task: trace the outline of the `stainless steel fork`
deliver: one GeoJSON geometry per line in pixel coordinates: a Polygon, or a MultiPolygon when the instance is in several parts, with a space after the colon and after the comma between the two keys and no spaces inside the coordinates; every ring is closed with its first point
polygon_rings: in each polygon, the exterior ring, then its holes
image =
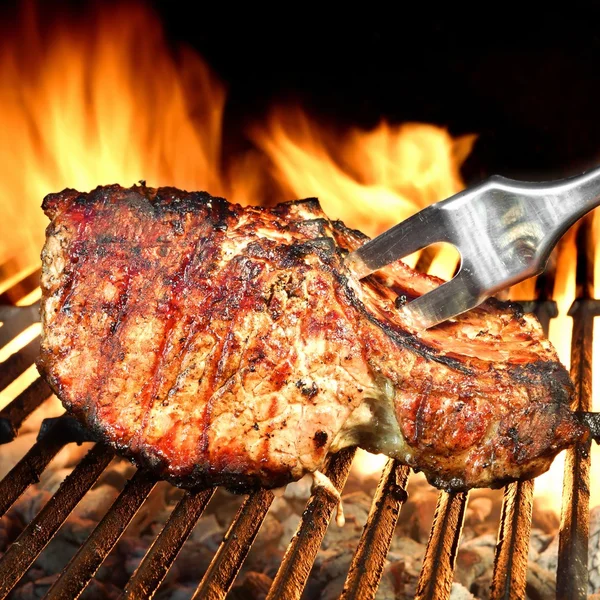
{"type": "Polygon", "coordinates": [[[552,250],[564,233],[578,220],[600,204],[600,167],[578,176],[546,183],[522,182],[495,176],[474,187],[428,207],[368,242],[347,256],[346,264],[362,278],[388,264],[437,242],[454,244],[461,256],[460,269],[454,278],[399,309],[416,329],[426,329],[473,308],[495,293],[543,271],[552,250]]]}

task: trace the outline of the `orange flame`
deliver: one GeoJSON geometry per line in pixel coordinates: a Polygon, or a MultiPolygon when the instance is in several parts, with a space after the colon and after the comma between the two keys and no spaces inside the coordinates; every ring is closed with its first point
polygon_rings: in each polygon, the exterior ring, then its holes
{"type": "Polygon", "coordinates": [[[252,132],[253,141],[273,160],[274,175],[287,197],[294,198],[312,196],[318,197],[329,215],[360,226],[363,231],[372,236],[378,234],[429,204],[455,194],[464,187],[459,171],[461,164],[471,151],[475,136],[469,135],[454,139],[445,130],[435,126],[412,123],[396,126],[382,122],[376,129],[366,132],[355,128],[340,137],[319,127],[298,109],[280,110],[272,112],[267,125],[252,132]]]}
{"type": "Polygon", "coordinates": [[[34,11],[27,12],[24,30],[17,41],[8,39],[0,48],[0,129],[3,133],[0,154],[2,169],[0,193],[6,213],[0,224],[0,237],[4,242],[0,252],[0,262],[5,262],[8,253],[26,248],[29,261],[38,253],[46,220],[39,208],[40,200],[47,193],[69,187],[87,190],[99,185],[118,182],[128,186],[141,179],[148,179],[152,185],[177,185],[190,188],[201,186],[218,194],[226,191],[221,184],[219,165],[222,120],[225,92],[201,60],[189,50],[180,49],[177,64],[167,49],[160,25],[155,17],[140,5],[114,7],[96,15],[95,30],[91,31],[62,21],[47,39],[43,36],[34,11]],[[199,94],[189,94],[194,89],[202,90],[199,94]]]}
{"type": "MultiPolygon", "coordinates": [[[[221,161],[222,123],[226,90],[199,57],[185,47],[172,54],[167,46],[160,23],[152,12],[140,4],[118,5],[94,14],[91,28],[64,20],[44,36],[31,5],[17,38],[4,37],[0,44],[0,169],[0,201],[4,209],[0,225],[0,280],[3,265],[15,260],[24,268],[37,268],[46,220],[38,207],[44,195],[70,186],[84,191],[101,184],[118,183],[128,186],[144,178],[151,186],[170,185],[188,189],[202,189],[244,204],[259,202],[266,185],[275,191],[271,201],[317,195],[328,214],[373,236],[435,201],[452,195],[464,187],[459,168],[471,150],[475,136],[454,137],[437,126],[413,123],[397,126],[383,122],[372,131],[353,129],[341,135],[314,122],[297,108],[274,110],[265,124],[253,128],[248,135],[259,151],[234,159],[225,171],[221,161]]],[[[562,317],[553,322],[551,334],[564,362],[569,363],[569,318],[563,315],[574,295],[572,256],[568,253],[561,257],[557,287],[562,317]]],[[[450,279],[457,263],[457,252],[444,248],[431,256],[429,272],[450,279]]],[[[535,486],[542,493],[555,495],[559,466],[535,486]]],[[[382,463],[367,457],[357,466],[367,473],[376,470],[382,463]]],[[[529,282],[514,293],[532,296],[533,288],[529,282]]],[[[406,261],[415,265],[416,255],[406,261]]]]}

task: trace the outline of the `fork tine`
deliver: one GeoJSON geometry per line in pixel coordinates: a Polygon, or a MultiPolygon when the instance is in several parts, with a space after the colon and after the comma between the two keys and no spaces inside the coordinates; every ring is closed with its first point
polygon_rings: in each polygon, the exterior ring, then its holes
{"type": "Polygon", "coordinates": [[[419,330],[427,329],[461,313],[476,307],[481,302],[481,298],[471,274],[471,270],[463,266],[454,278],[402,307],[400,311],[404,317],[419,330]]]}
{"type": "Polygon", "coordinates": [[[345,262],[361,279],[386,265],[437,242],[448,241],[445,214],[437,207],[433,205],[428,207],[388,230],[370,242],[349,254],[345,262]]]}

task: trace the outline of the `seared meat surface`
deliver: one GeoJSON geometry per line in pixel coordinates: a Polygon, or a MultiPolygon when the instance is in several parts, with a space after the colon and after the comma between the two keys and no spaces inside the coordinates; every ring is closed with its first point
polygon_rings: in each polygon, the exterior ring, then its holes
{"type": "Polygon", "coordinates": [[[42,207],[51,220],[43,253],[42,299],[43,339],[39,368],[67,408],[115,448],[174,483],[188,487],[222,484],[238,490],[258,485],[277,487],[321,468],[327,453],[355,444],[384,453],[424,472],[432,483],[447,490],[500,485],[508,480],[534,476],[547,469],[556,453],[586,435],[568,406],[573,386],[534,316],[523,315],[518,306],[491,301],[463,316],[420,334],[401,321],[396,306],[436,286],[440,281],[415,272],[399,262],[360,282],[343,264],[344,255],[367,240],[363,235],[327,218],[315,199],[288,203],[271,208],[242,207],[204,193],[189,193],[169,188],[107,186],[86,194],[71,190],[47,196],[42,207]]]}

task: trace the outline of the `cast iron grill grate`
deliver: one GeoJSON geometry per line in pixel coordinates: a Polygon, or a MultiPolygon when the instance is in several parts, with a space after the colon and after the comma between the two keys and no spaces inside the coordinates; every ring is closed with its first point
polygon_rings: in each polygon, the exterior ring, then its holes
{"type": "MultiPolygon", "coordinates": [[[[0,559],[0,599],[8,596],[69,515],[115,457],[111,449],[97,442],[0,559]]],[[[405,489],[411,470],[390,459],[383,470],[362,535],[357,545],[341,597],[367,599],[375,597],[401,509],[407,497],[405,489]]],[[[589,487],[590,445],[589,441],[570,450],[566,459],[557,576],[557,597],[568,599],[587,598],[588,572],[589,487]]],[[[139,469],[48,591],[47,599],[71,599],[82,593],[158,481],[139,469]]],[[[534,481],[516,482],[505,488],[490,596],[493,600],[525,598],[529,542],[532,519],[534,481]]],[[[593,318],[600,313],[600,301],[593,298],[593,271],[591,222],[588,218],[578,230],[577,298],[570,311],[573,321],[571,373],[577,390],[575,409],[586,413],[591,410],[593,318]]],[[[259,490],[249,495],[240,507],[195,592],[194,599],[223,599],[234,582],[275,497],[269,490],[259,490]]],[[[184,494],[125,587],[123,598],[150,598],[158,588],[213,495],[214,489],[184,494]]],[[[417,590],[417,599],[441,599],[450,597],[457,552],[469,494],[440,492],[417,590]]],[[[295,535],[291,539],[267,597],[271,599],[297,599],[301,596],[337,502],[322,488],[317,488],[309,499],[295,535]]],[[[88,434],[70,415],[44,421],[35,444],[0,483],[0,515],[4,514],[30,485],[36,482],[53,457],[67,444],[93,441],[88,434]]],[[[0,297],[0,348],[38,320],[38,306],[12,306],[35,285],[35,279],[30,276],[0,297]]],[[[50,397],[50,389],[39,377],[0,412],[0,444],[8,444],[15,438],[24,419],[50,397]]],[[[0,364],[0,390],[5,388],[33,364],[39,348],[39,336],[0,364]]],[[[546,331],[557,310],[548,290],[553,288],[553,272],[548,272],[537,282],[538,298],[525,307],[538,315],[546,331]]],[[[339,491],[343,490],[356,451],[348,449],[330,457],[325,472],[339,491]]]]}

